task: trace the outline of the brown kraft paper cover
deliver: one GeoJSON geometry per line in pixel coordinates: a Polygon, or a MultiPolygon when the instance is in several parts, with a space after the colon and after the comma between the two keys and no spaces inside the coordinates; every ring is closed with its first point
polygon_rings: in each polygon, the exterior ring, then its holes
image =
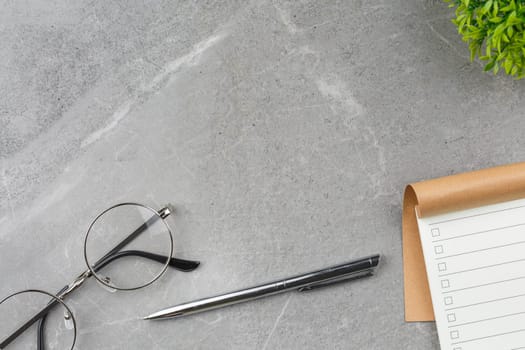
{"type": "Polygon", "coordinates": [[[404,196],[402,225],[405,299],[405,318],[407,322],[422,321],[434,321],[434,316],[417,222],[416,208],[420,217],[424,217],[501,202],[518,199],[525,197],[525,162],[464,173],[425,181],[407,185],[404,196]]]}

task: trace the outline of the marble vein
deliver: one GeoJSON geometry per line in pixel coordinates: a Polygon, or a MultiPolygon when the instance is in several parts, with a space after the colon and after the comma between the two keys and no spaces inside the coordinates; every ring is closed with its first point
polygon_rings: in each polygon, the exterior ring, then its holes
{"type": "Polygon", "coordinates": [[[133,100],[126,101],[113,113],[109,123],[105,126],[92,133],[83,140],[81,144],[81,149],[99,140],[115,128],[130,112],[135,104],[160,88],[160,86],[165,84],[167,79],[183,67],[191,67],[199,64],[203,53],[215,45],[227,36],[227,32],[220,32],[214,34],[207,38],[195,44],[190,52],[173,60],[163,67],[161,73],[157,74],[137,95],[133,100]]]}
{"type": "Polygon", "coordinates": [[[291,34],[295,34],[299,32],[300,31],[298,27],[292,21],[289,13],[278,6],[274,4],[275,9],[276,9],[280,19],[287,29],[291,34]]]}
{"type": "Polygon", "coordinates": [[[351,92],[343,82],[339,80],[330,81],[330,82],[323,79],[319,79],[315,81],[319,91],[324,97],[329,98],[338,102],[342,104],[346,111],[349,113],[350,117],[355,117],[364,114],[364,108],[356,101],[351,92]]]}
{"type": "Polygon", "coordinates": [[[158,74],[153,78],[151,83],[145,89],[150,90],[165,80],[170,75],[178,71],[181,67],[186,66],[190,67],[198,65],[203,53],[211,48],[221,41],[227,36],[227,32],[218,32],[203,40],[194,45],[190,52],[169,62],[162,70],[162,72],[158,74]]]}
{"type": "Polygon", "coordinates": [[[81,144],[81,149],[95,142],[111,131],[113,129],[121,122],[121,120],[125,118],[130,111],[132,105],[132,101],[128,101],[120,106],[112,116],[109,123],[107,125],[100,129],[87,136],[81,144]]]}
{"type": "MultiPolygon", "coordinates": [[[[426,22],[426,24],[434,35],[448,46],[460,57],[470,60],[470,57],[461,53],[451,42],[435,29],[433,25],[430,22],[426,22]]],[[[480,64],[481,65],[482,64],[478,62],[478,64],[480,64]]]]}
{"type": "Polygon", "coordinates": [[[281,310],[274,323],[270,332],[267,337],[265,342],[262,348],[262,350],[266,350],[271,339],[281,319],[284,315],[287,308],[292,298],[292,295],[290,294],[287,299],[281,310]]]}

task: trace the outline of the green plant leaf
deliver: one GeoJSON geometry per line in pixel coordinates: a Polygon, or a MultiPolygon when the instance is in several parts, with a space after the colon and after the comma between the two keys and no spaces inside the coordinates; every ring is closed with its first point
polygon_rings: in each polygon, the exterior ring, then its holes
{"type": "Polygon", "coordinates": [[[486,13],[491,10],[490,9],[492,5],[493,1],[492,0],[488,0],[485,4],[482,9],[482,14],[486,14],[486,13]]]}
{"type": "Polygon", "coordinates": [[[509,74],[510,74],[511,70],[513,65],[512,66],[512,61],[510,59],[506,59],[504,63],[504,68],[506,73],[509,74]]]}
{"type": "Polygon", "coordinates": [[[499,23],[503,21],[504,20],[500,17],[492,17],[494,18],[490,18],[489,21],[493,23],[499,23]]]}
{"type": "Polygon", "coordinates": [[[496,75],[501,67],[506,73],[520,79],[525,77],[525,0],[443,0],[450,6],[455,7],[455,18],[453,22],[462,38],[468,45],[471,61],[477,57],[481,60],[487,62],[484,68],[485,72],[492,70],[496,75]]]}
{"type": "Polygon", "coordinates": [[[485,64],[484,71],[489,71],[495,66],[495,62],[497,61],[494,60],[490,62],[486,65],[485,64]]]}

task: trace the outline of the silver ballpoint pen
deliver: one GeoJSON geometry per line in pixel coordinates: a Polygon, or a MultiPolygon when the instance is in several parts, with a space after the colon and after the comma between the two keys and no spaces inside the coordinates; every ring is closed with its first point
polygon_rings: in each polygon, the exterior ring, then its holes
{"type": "Polygon", "coordinates": [[[145,317],[146,320],[163,319],[180,317],[239,303],[252,300],[263,297],[294,290],[302,291],[309,290],[339,282],[370,276],[372,275],[380,260],[380,255],[376,254],[339,265],[285,279],[253,287],[194,301],[178,305],[161,310],[145,317]]]}

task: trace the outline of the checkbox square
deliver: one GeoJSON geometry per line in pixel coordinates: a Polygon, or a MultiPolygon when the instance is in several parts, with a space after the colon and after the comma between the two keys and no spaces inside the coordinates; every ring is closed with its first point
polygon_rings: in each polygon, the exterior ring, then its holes
{"type": "Polygon", "coordinates": [[[450,313],[452,314],[448,314],[447,317],[448,322],[454,322],[456,321],[456,317],[455,313],[450,313]]]}
{"type": "Polygon", "coordinates": [[[444,288],[449,288],[450,286],[450,281],[447,279],[443,280],[441,282],[441,287],[444,288]]]}
{"type": "Polygon", "coordinates": [[[451,339],[458,339],[459,337],[459,331],[455,330],[456,331],[451,331],[450,334],[451,339]]]}
{"type": "Polygon", "coordinates": [[[453,298],[449,296],[447,297],[445,297],[444,300],[444,304],[447,305],[452,305],[453,303],[453,298]]]}
{"type": "Polygon", "coordinates": [[[440,232],[439,228],[435,228],[431,229],[432,238],[433,237],[438,237],[440,236],[440,232]]]}
{"type": "Polygon", "coordinates": [[[435,253],[437,254],[441,254],[445,251],[444,250],[442,245],[437,245],[439,246],[435,246],[434,249],[435,253]]]}
{"type": "Polygon", "coordinates": [[[446,263],[442,262],[443,263],[439,263],[438,265],[438,269],[441,273],[442,272],[447,270],[447,266],[446,263]]]}

